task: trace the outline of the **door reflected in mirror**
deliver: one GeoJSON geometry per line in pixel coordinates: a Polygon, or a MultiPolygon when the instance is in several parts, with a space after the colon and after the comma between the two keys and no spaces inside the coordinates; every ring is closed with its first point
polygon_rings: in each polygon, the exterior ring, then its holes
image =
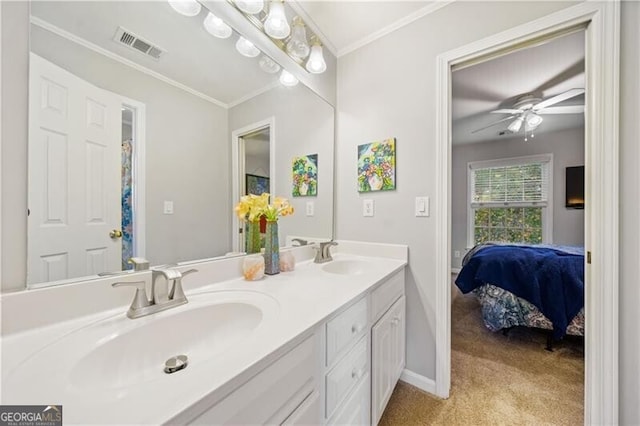
{"type": "Polygon", "coordinates": [[[297,214],[281,223],[281,246],[294,236],[332,238],[334,109],[305,86],[283,87],[277,77],[259,67],[261,57],[247,58],[235,51],[236,33],[223,40],[208,33],[202,24],[208,10],[189,18],[176,14],[167,2],[65,2],[45,1],[31,4],[29,135],[29,204],[27,281],[30,286],[46,285],[128,268],[127,260],[133,256],[145,257],[154,265],[215,258],[243,248],[234,246],[239,228],[232,210],[241,192],[233,192],[232,181],[237,179],[242,193],[246,193],[246,174],[269,179],[270,193],[292,198],[292,158],[318,153],[318,194],[314,199],[316,215],[305,216],[305,199],[292,199],[297,214]],[[261,120],[274,123],[265,142],[245,141],[243,166],[233,166],[234,132],[261,120]],[[123,32],[158,49],[155,56],[122,44],[123,32]]]}

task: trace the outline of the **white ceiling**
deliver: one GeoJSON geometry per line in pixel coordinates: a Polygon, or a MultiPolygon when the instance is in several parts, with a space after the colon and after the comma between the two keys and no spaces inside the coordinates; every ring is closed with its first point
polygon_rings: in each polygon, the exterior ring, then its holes
{"type": "Polygon", "coordinates": [[[451,1],[413,0],[409,1],[399,0],[376,0],[370,1],[330,0],[321,1],[313,0],[296,0],[321,31],[324,40],[337,56],[341,56],[394,29],[403,24],[449,3],[451,1]]]}
{"type": "Polygon", "coordinates": [[[277,82],[277,74],[267,74],[258,67],[258,59],[241,56],[235,49],[236,35],[224,40],[213,37],[206,32],[202,24],[207,12],[205,7],[197,17],[185,17],[175,12],[166,1],[71,1],[67,2],[35,1],[30,4],[32,15],[105,49],[191,88],[226,105],[277,82]],[[159,61],[112,41],[118,25],[167,50],[165,54],[159,61]]]}
{"type": "MultiPolygon", "coordinates": [[[[515,135],[511,134],[499,135],[507,129],[510,120],[476,133],[472,131],[509,116],[508,114],[492,114],[491,111],[503,108],[511,108],[517,97],[527,93],[534,93],[538,98],[547,99],[573,88],[585,88],[584,59],[584,32],[580,31],[531,48],[523,49],[501,57],[453,72],[452,83],[452,92],[453,144],[480,142],[502,138],[522,137],[522,133],[515,135]]],[[[536,130],[536,135],[559,130],[584,126],[584,114],[543,115],[544,121],[536,130]]],[[[584,104],[584,94],[555,105],[556,106],[584,104]]]]}

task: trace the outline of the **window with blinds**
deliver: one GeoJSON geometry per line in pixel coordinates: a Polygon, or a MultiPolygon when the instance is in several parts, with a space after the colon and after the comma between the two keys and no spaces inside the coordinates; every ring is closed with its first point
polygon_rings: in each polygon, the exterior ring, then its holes
{"type": "Polygon", "coordinates": [[[535,243],[550,242],[550,216],[547,212],[551,196],[552,154],[545,155],[469,163],[469,244],[475,244],[492,241],[527,243],[535,243]]]}

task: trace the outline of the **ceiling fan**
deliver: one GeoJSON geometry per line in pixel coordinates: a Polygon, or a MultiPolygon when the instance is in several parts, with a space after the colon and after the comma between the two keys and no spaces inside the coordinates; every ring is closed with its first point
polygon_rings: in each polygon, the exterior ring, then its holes
{"type": "Polygon", "coordinates": [[[542,115],[551,114],[576,114],[584,112],[584,105],[558,106],[552,106],[566,100],[583,94],[585,90],[581,88],[574,88],[555,96],[545,100],[536,97],[532,94],[526,94],[519,97],[516,101],[511,109],[501,109],[490,112],[497,114],[510,114],[508,116],[476,130],[472,131],[473,134],[501,123],[512,120],[506,129],[511,133],[516,133],[524,129],[525,137],[525,141],[527,141],[527,133],[530,133],[533,138],[533,131],[542,123],[543,119],[542,115]]]}

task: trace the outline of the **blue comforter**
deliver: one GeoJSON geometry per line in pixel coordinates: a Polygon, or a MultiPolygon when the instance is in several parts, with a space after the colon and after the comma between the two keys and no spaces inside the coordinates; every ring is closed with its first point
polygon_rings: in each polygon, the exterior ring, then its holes
{"type": "Polygon", "coordinates": [[[584,305],[584,255],[574,249],[566,249],[558,247],[515,245],[489,245],[478,249],[467,261],[456,279],[456,283],[463,293],[467,293],[487,283],[500,287],[532,303],[554,324],[554,338],[558,339],[564,336],[568,325],[584,305]]]}

